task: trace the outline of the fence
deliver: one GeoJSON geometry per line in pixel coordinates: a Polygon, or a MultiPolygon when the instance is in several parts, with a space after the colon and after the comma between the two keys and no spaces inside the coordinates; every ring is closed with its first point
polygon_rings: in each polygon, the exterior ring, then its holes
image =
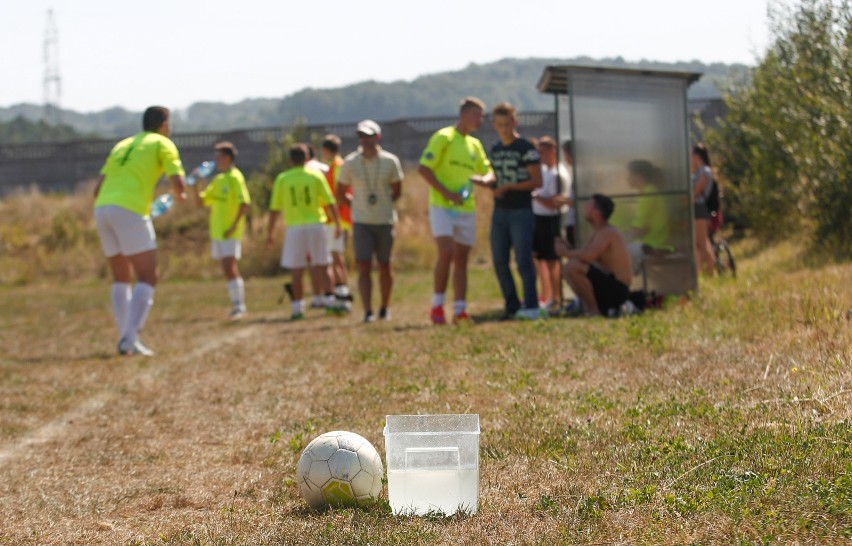
{"type": "MultiPolygon", "coordinates": [[[[76,141],[63,143],[0,145],[0,197],[15,191],[35,186],[46,192],[73,192],[83,184],[97,177],[104,160],[115,143],[115,139],[76,141]]],[[[285,127],[197,133],[177,134],[172,136],[179,149],[185,166],[189,168],[212,156],[212,147],[217,141],[228,140],[234,143],[239,150],[238,166],[248,175],[260,168],[267,159],[270,143],[279,143],[292,128],[285,127]]],[[[430,135],[438,129],[455,123],[457,117],[415,118],[380,122],[383,131],[382,144],[387,150],[398,155],[404,164],[415,164],[430,135]]],[[[341,136],[343,153],[356,149],[355,122],[349,123],[310,125],[305,127],[306,139],[317,141],[330,132],[341,136]]],[[[528,138],[555,134],[555,114],[551,112],[519,113],[519,131],[528,138]]],[[[705,124],[713,125],[716,118],[724,113],[720,108],[721,101],[690,102],[690,109],[701,116],[705,124]]],[[[498,137],[487,122],[476,135],[488,148],[498,137]]]]}

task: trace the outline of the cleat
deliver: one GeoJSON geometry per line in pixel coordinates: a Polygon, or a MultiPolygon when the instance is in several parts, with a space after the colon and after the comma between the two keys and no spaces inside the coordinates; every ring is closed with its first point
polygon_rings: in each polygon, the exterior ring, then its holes
{"type": "Polygon", "coordinates": [[[366,323],[371,323],[375,322],[376,318],[373,312],[371,311],[366,311],[364,317],[363,322],[366,323]]]}
{"type": "Polygon", "coordinates": [[[446,324],[446,318],[445,318],[443,306],[436,306],[431,309],[430,314],[430,319],[432,323],[438,325],[442,325],[446,324]]]}
{"type": "Polygon", "coordinates": [[[473,324],[473,321],[466,311],[462,311],[462,312],[454,316],[453,321],[453,325],[469,324],[473,324]]]}
{"type": "Polygon", "coordinates": [[[388,321],[391,317],[390,310],[386,308],[381,308],[379,312],[379,320],[388,321]]]}
{"type": "Polygon", "coordinates": [[[237,308],[233,308],[229,314],[228,319],[232,321],[241,320],[247,316],[247,311],[243,309],[237,308]]]}
{"type": "Polygon", "coordinates": [[[124,337],[119,342],[117,350],[120,355],[129,356],[140,355],[149,357],[154,356],[155,353],[144,345],[141,341],[137,340],[132,343],[128,342],[124,337]]]}
{"type": "Polygon", "coordinates": [[[302,313],[293,313],[290,318],[291,321],[298,321],[304,319],[304,314],[302,313]]]}

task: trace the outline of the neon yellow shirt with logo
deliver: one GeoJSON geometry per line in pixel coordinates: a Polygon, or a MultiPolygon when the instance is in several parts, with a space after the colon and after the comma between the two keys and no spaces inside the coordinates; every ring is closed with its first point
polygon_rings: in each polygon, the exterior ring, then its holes
{"type": "Polygon", "coordinates": [[[325,207],[336,203],[323,173],[313,169],[301,167],[294,167],[276,176],[270,202],[270,210],[282,212],[285,225],[289,227],[310,224],[322,224],[326,222],[327,216],[325,212],[325,207]]]}
{"type": "Polygon", "coordinates": [[[675,250],[669,242],[670,230],[670,224],[667,206],[666,197],[658,194],[659,190],[652,185],[648,184],[644,188],[636,203],[636,213],[631,227],[645,230],[645,234],[641,238],[642,243],[656,249],[665,250],[675,250]]]}
{"type": "MultiPolygon", "coordinates": [[[[475,137],[460,133],[453,125],[440,130],[433,134],[421,156],[420,165],[429,168],[441,184],[450,192],[460,192],[469,182],[470,177],[476,174],[485,175],[492,169],[481,142],[475,137]]],[[[464,212],[475,212],[475,204],[473,193],[459,206],[446,199],[435,188],[429,187],[429,205],[464,212]]]]}
{"type": "Polygon", "coordinates": [[[168,137],[152,132],[143,132],[123,140],[115,145],[101,170],[104,179],[95,202],[95,207],[114,205],[124,208],[142,216],[148,216],[157,183],[164,173],[170,176],[185,174],[177,147],[168,137]]]}
{"type": "Polygon", "coordinates": [[[209,225],[210,235],[212,240],[242,239],[245,226],[245,214],[241,217],[236,227],[229,237],[225,237],[225,232],[231,227],[242,205],[251,202],[244,177],[240,170],[232,166],[229,170],[220,173],[213,177],[209,184],[200,194],[203,204],[210,208],[209,225]]]}

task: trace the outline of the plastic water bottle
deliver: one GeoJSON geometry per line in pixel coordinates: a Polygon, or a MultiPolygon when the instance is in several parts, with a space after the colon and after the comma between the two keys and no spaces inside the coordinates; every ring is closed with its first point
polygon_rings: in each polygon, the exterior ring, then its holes
{"type": "Polygon", "coordinates": [[[462,187],[463,188],[459,191],[459,195],[463,198],[461,199],[466,200],[470,197],[471,193],[471,184],[469,183],[462,187]]]}
{"type": "Polygon", "coordinates": [[[207,178],[215,171],[216,165],[214,161],[209,161],[209,160],[201,163],[194,171],[197,174],[191,174],[187,177],[186,181],[187,185],[192,186],[197,182],[197,178],[207,178]]]}
{"type": "Polygon", "coordinates": [[[150,208],[150,214],[151,218],[156,218],[162,215],[170,209],[174,202],[174,196],[170,193],[165,193],[155,199],[150,208]]]}

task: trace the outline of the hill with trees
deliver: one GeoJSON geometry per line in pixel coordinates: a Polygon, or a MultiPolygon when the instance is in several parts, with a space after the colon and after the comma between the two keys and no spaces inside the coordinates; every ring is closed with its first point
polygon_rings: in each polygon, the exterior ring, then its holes
{"type": "MultiPolygon", "coordinates": [[[[458,98],[467,95],[477,95],[490,104],[507,99],[523,111],[552,109],[552,98],[537,91],[536,85],[546,65],[570,64],[696,72],[705,73],[704,77],[689,89],[690,99],[719,98],[718,87],[746,72],[746,65],[706,64],[697,61],[673,63],[647,61],[629,62],[620,57],[598,60],[587,57],[568,59],[548,58],[506,59],[486,64],[472,64],[461,70],[425,75],[410,81],[381,82],[367,81],[332,89],[307,88],[281,98],[253,98],[234,103],[198,102],[176,112],[176,132],[238,129],[289,125],[298,120],[309,124],[347,122],[365,118],[384,120],[424,116],[454,115],[458,98]]],[[[79,132],[109,137],[125,136],[138,130],[140,114],[117,107],[94,113],[80,113],[69,110],[62,111],[63,122],[79,132]]],[[[40,120],[43,107],[31,104],[22,104],[0,109],[0,123],[20,117],[34,121],[40,120]]]]}

